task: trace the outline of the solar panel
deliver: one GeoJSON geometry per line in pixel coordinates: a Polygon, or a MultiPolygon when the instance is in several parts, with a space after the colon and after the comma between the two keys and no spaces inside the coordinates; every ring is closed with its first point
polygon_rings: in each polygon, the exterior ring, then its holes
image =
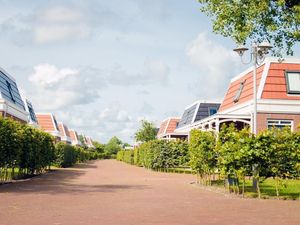
{"type": "Polygon", "coordinates": [[[198,104],[194,104],[194,105],[184,111],[183,115],[178,125],[178,128],[185,126],[191,123],[192,123],[193,118],[197,105],[198,104]]]}
{"type": "Polygon", "coordinates": [[[9,77],[4,73],[1,70],[0,73],[0,90],[2,98],[15,104],[21,108],[25,110],[24,102],[22,100],[19,91],[15,82],[9,77]]]}

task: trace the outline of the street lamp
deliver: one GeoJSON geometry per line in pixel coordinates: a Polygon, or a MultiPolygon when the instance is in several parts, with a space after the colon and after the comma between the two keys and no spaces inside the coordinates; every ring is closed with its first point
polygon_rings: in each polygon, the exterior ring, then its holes
{"type": "Polygon", "coordinates": [[[245,63],[243,61],[242,57],[247,50],[249,49],[242,45],[241,45],[234,49],[234,51],[238,53],[241,58],[242,62],[245,64],[250,64],[252,60],[253,66],[253,105],[252,126],[252,132],[255,136],[257,132],[257,84],[256,78],[257,80],[257,65],[260,65],[263,61],[265,59],[265,55],[267,55],[272,47],[272,46],[268,41],[264,41],[258,44],[254,42],[251,47],[251,57],[249,62],[245,63]]]}

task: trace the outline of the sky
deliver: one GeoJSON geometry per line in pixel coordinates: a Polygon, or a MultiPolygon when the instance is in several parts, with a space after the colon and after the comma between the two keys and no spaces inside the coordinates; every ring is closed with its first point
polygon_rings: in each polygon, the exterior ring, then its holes
{"type": "MultiPolygon", "coordinates": [[[[58,121],[64,122],[67,126],[104,144],[114,135],[131,144],[134,140],[134,134],[139,127],[142,119],[152,121],[158,126],[163,119],[172,116],[181,116],[186,106],[198,100],[221,102],[231,78],[249,66],[242,65],[240,58],[231,50],[236,46],[232,40],[213,33],[211,20],[200,12],[200,4],[195,0],[105,0],[59,0],[48,1],[33,0],[29,1],[17,0],[0,0],[1,7],[0,14],[0,66],[16,79],[19,89],[32,103],[36,112],[53,112],[58,121]]],[[[295,57],[300,57],[299,45],[294,52],[295,57]]]]}

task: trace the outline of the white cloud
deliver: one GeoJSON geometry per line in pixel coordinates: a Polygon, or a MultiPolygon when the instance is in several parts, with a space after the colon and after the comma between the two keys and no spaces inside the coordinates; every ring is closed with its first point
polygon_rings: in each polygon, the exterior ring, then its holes
{"type": "Polygon", "coordinates": [[[98,70],[91,68],[86,68],[81,70],[72,68],[58,68],[54,65],[48,64],[40,64],[34,67],[34,72],[29,77],[31,87],[28,94],[36,104],[40,110],[55,110],[59,109],[63,110],[70,106],[79,105],[85,105],[90,103],[99,98],[99,90],[105,86],[105,81],[100,70],[98,70]]]}
{"type": "Polygon", "coordinates": [[[66,68],[58,69],[55,65],[45,64],[40,64],[34,67],[34,72],[29,78],[30,81],[37,85],[42,85],[40,86],[46,87],[51,86],[56,84],[69,76],[79,75],[78,74],[78,70],[77,70],[70,68],[66,68]]]}
{"type": "Polygon", "coordinates": [[[33,27],[33,31],[34,39],[37,43],[41,44],[60,41],[77,40],[84,39],[90,37],[91,29],[88,24],[85,20],[83,14],[77,9],[68,8],[61,6],[55,6],[57,7],[48,8],[36,14],[35,22],[33,27]]]}
{"type": "Polygon", "coordinates": [[[199,79],[190,85],[189,90],[191,87],[195,93],[200,97],[208,100],[223,97],[227,87],[229,78],[235,75],[236,69],[239,68],[240,62],[238,58],[233,51],[226,48],[210,39],[206,33],[200,33],[196,39],[190,43],[187,48],[186,53],[189,58],[191,63],[197,67],[199,71],[199,79]]]}

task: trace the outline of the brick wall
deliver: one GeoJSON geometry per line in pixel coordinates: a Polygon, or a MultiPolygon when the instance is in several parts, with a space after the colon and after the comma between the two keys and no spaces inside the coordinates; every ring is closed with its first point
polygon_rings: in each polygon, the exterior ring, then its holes
{"type": "Polygon", "coordinates": [[[300,130],[298,127],[300,124],[300,114],[276,114],[262,113],[258,113],[257,116],[257,131],[259,132],[263,130],[267,129],[267,120],[270,119],[287,120],[292,120],[294,124],[294,131],[300,130]]]}

